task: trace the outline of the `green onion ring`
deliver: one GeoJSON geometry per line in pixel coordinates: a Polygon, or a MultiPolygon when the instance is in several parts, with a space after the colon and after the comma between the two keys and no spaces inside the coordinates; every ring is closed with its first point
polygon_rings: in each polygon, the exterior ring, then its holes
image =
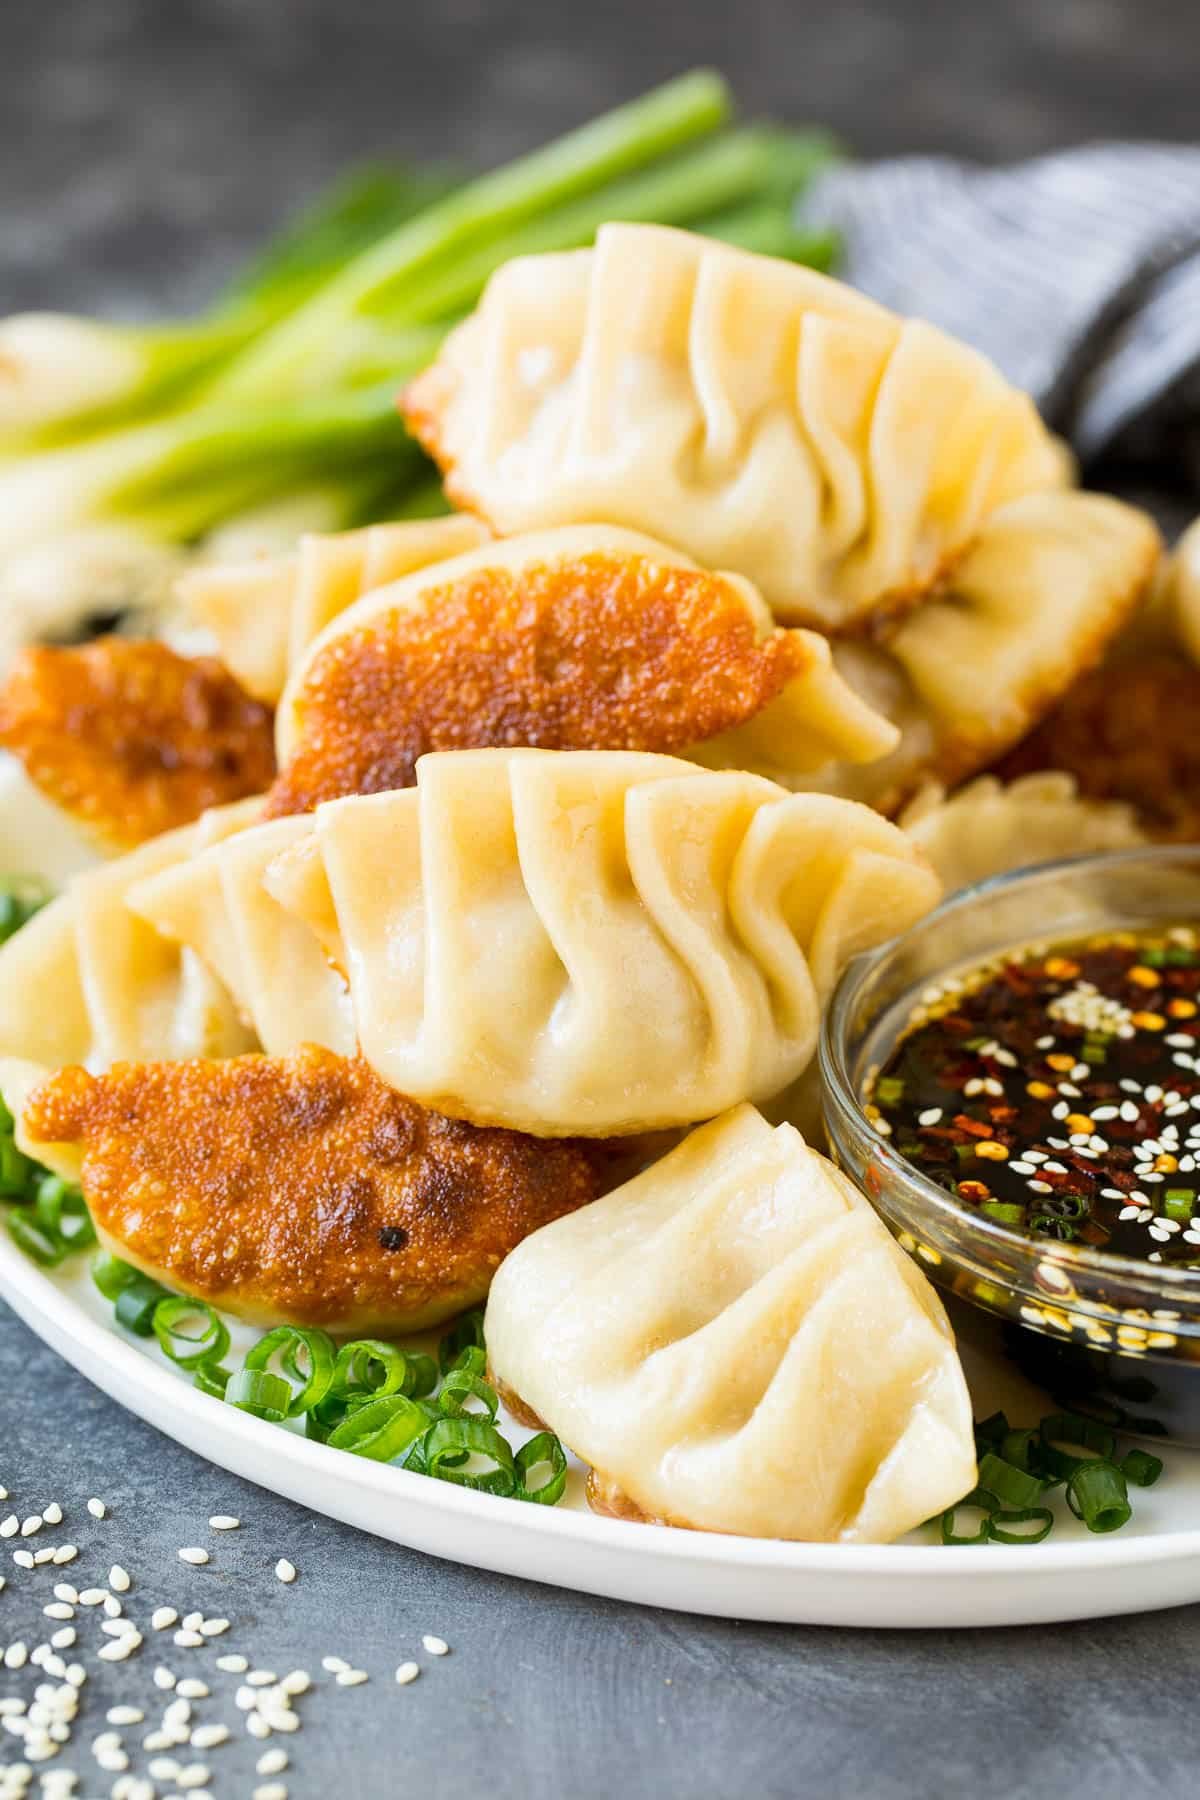
{"type": "Polygon", "coordinates": [[[224,1394],[225,1401],[238,1409],[271,1423],[281,1423],[288,1415],[292,1394],[292,1387],[285,1378],[268,1371],[243,1367],[230,1375],[224,1394]]]}
{"type": "Polygon", "coordinates": [[[94,1227],[80,1188],[51,1173],[37,1183],[33,1217],[44,1232],[61,1243],[65,1252],[73,1252],[92,1247],[96,1241],[94,1227]]]}
{"type": "Polygon", "coordinates": [[[62,1261],[66,1251],[60,1240],[47,1234],[35,1221],[22,1212],[14,1212],[7,1218],[7,1228],[12,1239],[27,1256],[41,1267],[49,1269],[58,1266],[62,1261]]]}
{"type": "Polygon", "coordinates": [[[487,1421],[494,1424],[499,1408],[499,1399],[496,1390],[469,1368],[455,1365],[446,1373],[438,1398],[438,1405],[443,1413],[453,1418],[481,1416],[473,1412],[468,1413],[466,1401],[473,1396],[483,1404],[487,1421]]]}
{"type": "Polygon", "coordinates": [[[1119,1466],[1127,1482],[1131,1482],[1136,1486],[1147,1488],[1153,1485],[1163,1473],[1164,1463],[1157,1457],[1138,1448],[1133,1448],[1127,1452],[1119,1466]]]}
{"type": "Polygon", "coordinates": [[[203,1362],[196,1367],[193,1374],[193,1386],[202,1392],[223,1401],[226,1397],[228,1384],[231,1378],[231,1371],[213,1362],[203,1362]]]}
{"type": "Polygon", "coordinates": [[[977,1451],[980,1454],[989,1449],[999,1451],[1001,1443],[1010,1430],[1006,1415],[1000,1410],[974,1425],[974,1434],[977,1451]]]}
{"type": "Polygon", "coordinates": [[[344,1420],[333,1429],[326,1441],[332,1448],[345,1450],[381,1462],[390,1462],[426,1432],[428,1425],[424,1409],[402,1394],[393,1393],[370,1401],[350,1411],[344,1420]]]}
{"type": "Polygon", "coordinates": [[[107,1252],[102,1252],[93,1263],[91,1273],[94,1284],[104,1297],[114,1302],[121,1291],[137,1276],[138,1272],[133,1266],[107,1252]]]}
{"type": "Polygon", "coordinates": [[[1105,1460],[1079,1462],[1068,1480],[1066,1490],[1067,1502],[1075,1516],[1083,1521],[1090,1532],[1107,1533],[1122,1528],[1132,1516],[1125,1479],[1119,1468],[1105,1460]]]}
{"type": "Polygon", "coordinates": [[[244,1367],[252,1371],[265,1371],[278,1353],[282,1372],[278,1378],[287,1380],[292,1397],[287,1410],[287,1417],[295,1417],[307,1412],[325,1397],[332,1382],[335,1364],[335,1350],[331,1338],[321,1329],[284,1325],[268,1333],[255,1344],[245,1357],[244,1367]],[[301,1352],[308,1354],[308,1373],[303,1370],[299,1361],[301,1352]]]}
{"type": "Polygon", "coordinates": [[[394,1345],[378,1339],[363,1339],[344,1344],[337,1353],[329,1392],[335,1396],[366,1390],[379,1398],[395,1392],[406,1392],[407,1355],[394,1345]]]}
{"type": "Polygon", "coordinates": [[[1017,1467],[989,1451],[980,1459],[978,1473],[980,1488],[995,1495],[1001,1507],[1023,1509],[1032,1506],[1044,1492],[1044,1484],[1040,1478],[1017,1467]]]}
{"type": "Polygon", "coordinates": [[[421,1399],[433,1393],[438,1384],[439,1366],[434,1357],[422,1352],[405,1351],[407,1367],[403,1391],[410,1398],[421,1399]]]}
{"type": "Polygon", "coordinates": [[[426,1471],[430,1476],[479,1491],[511,1497],[516,1486],[514,1454],[508,1443],[488,1421],[477,1417],[444,1418],[432,1426],[424,1443],[426,1471]],[[469,1471],[464,1465],[465,1459],[475,1456],[489,1457],[496,1467],[481,1472],[469,1471]]]}
{"type": "Polygon", "coordinates": [[[1046,1416],[1040,1423],[1039,1432],[1042,1444],[1041,1459],[1048,1472],[1060,1478],[1068,1479],[1079,1465],[1094,1460],[1109,1461],[1115,1449],[1115,1435],[1107,1425],[1076,1413],[1060,1413],[1046,1416]],[[1063,1445],[1077,1445],[1083,1454],[1074,1453],[1063,1445]]]}
{"type": "Polygon", "coordinates": [[[3,1135],[0,1139],[0,1198],[26,1202],[32,1198],[31,1185],[39,1170],[38,1165],[19,1150],[11,1136],[3,1135]]]}
{"type": "Polygon", "coordinates": [[[1027,1507],[995,1511],[986,1520],[988,1535],[993,1541],[1010,1545],[1033,1544],[1042,1542],[1053,1528],[1054,1516],[1050,1509],[1045,1507],[1027,1507]],[[1022,1532],[1009,1530],[1004,1527],[1036,1521],[1040,1522],[1040,1529],[1035,1532],[1022,1532]]]}
{"type": "Polygon", "coordinates": [[[230,1332],[212,1307],[203,1302],[173,1295],[157,1304],[152,1321],[154,1333],[165,1355],[183,1369],[194,1369],[206,1363],[219,1363],[230,1347],[230,1332]],[[203,1320],[203,1332],[199,1335],[183,1327],[198,1320],[203,1320]]]}
{"type": "Polygon", "coordinates": [[[466,1348],[477,1348],[482,1350],[484,1346],[483,1329],[483,1312],[479,1309],[474,1309],[462,1315],[449,1332],[442,1339],[439,1345],[439,1363],[443,1372],[452,1367],[466,1348]]]}
{"type": "Polygon", "coordinates": [[[114,1310],[117,1322],[137,1336],[150,1337],[153,1332],[153,1319],[158,1303],[169,1296],[165,1288],[140,1272],[136,1272],[117,1294],[114,1310]]]}
{"type": "Polygon", "coordinates": [[[943,1512],[940,1519],[943,1544],[959,1546],[983,1544],[989,1540],[989,1524],[991,1516],[999,1510],[999,1503],[995,1495],[977,1487],[952,1506],[943,1512]],[[955,1529],[957,1510],[967,1507],[978,1508],[986,1514],[976,1533],[972,1535],[959,1535],[955,1529]]]}
{"type": "Polygon", "coordinates": [[[517,1479],[515,1498],[542,1505],[554,1505],[561,1498],[566,1486],[568,1468],[566,1455],[559,1439],[552,1433],[544,1431],[533,1437],[515,1453],[515,1466],[517,1479]],[[550,1477],[535,1489],[528,1486],[527,1477],[532,1470],[543,1463],[550,1466],[550,1477]]]}

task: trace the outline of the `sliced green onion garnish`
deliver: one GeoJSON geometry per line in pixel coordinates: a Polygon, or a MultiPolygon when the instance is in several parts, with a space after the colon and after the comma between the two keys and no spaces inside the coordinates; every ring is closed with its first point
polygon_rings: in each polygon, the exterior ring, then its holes
{"type": "Polygon", "coordinates": [[[982,1544],[988,1542],[990,1517],[998,1510],[998,1501],[994,1495],[977,1487],[941,1515],[941,1531],[943,1544],[957,1546],[982,1544]],[[977,1530],[972,1534],[960,1533],[957,1528],[957,1513],[962,1509],[979,1509],[982,1515],[977,1530]]]}
{"type": "Polygon", "coordinates": [[[439,1363],[443,1372],[453,1366],[466,1348],[484,1349],[483,1328],[483,1314],[481,1310],[475,1309],[462,1315],[449,1332],[442,1339],[439,1345],[439,1363]]]}
{"type": "Polygon", "coordinates": [[[337,1353],[330,1391],[334,1395],[345,1395],[352,1392],[365,1390],[381,1397],[396,1392],[406,1391],[407,1355],[395,1346],[382,1340],[368,1339],[346,1343],[337,1353]]]}
{"type": "Polygon", "coordinates": [[[1004,1411],[998,1411],[974,1425],[974,1435],[977,1453],[981,1454],[987,1449],[999,1451],[1003,1441],[1010,1431],[1009,1423],[1004,1411]]]}
{"type": "Polygon", "coordinates": [[[152,1320],[154,1333],[165,1355],[182,1368],[195,1369],[206,1363],[218,1363],[230,1347],[230,1332],[212,1307],[202,1302],[182,1297],[170,1297],[157,1303],[152,1320]]]}
{"type": "MultiPolygon", "coordinates": [[[[457,1365],[446,1372],[438,1398],[438,1403],[442,1411],[450,1417],[468,1416],[467,1400],[473,1398],[479,1401],[489,1422],[495,1420],[499,1407],[499,1400],[495,1389],[469,1367],[457,1365]]],[[[472,1409],[470,1416],[478,1416],[472,1409]]]]}
{"type": "Polygon", "coordinates": [[[60,1240],[49,1235],[31,1218],[23,1212],[14,1212],[7,1218],[7,1228],[12,1239],[27,1256],[43,1268],[54,1268],[62,1261],[66,1251],[60,1240]]]}
{"type": "Polygon", "coordinates": [[[885,1105],[893,1105],[899,1103],[903,1097],[905,1084],[903,1078],[897,1077],[881,1077],[877,1082],[874,1097],[878,1103],[885,1105]]]}
{"type": "Polygon", "coordinates": [[[1034,1544],[1042,1541],[1049,1535],[1054,1523],[1053,1513],[1047,1507],[1026,1507],[1017,1509],[1001,1510],[991,1514],[986,1522],[988,1535],[992,1540],[1009,1545],[1034,1544]],[[1036,1525],[1034,1530],[1014,1530],[1013,1527],[1025,1524],[1036,1525]]]}
{"type": "Polygon", "coordinates": [[[287,1417],[292,1397],[292,1387],[285,1378],[265,1370],[247,1368],[235,1371],[229,1378],[224,1395],[226,1401],[237,1408],[269,1422],[280,1423],[287,1417]]]}
{"type": "Polygon", "coordinates": [[[531,1439],[516,1452],[515,1465],[517,1480],[515,1498],[539,1504],[553,1505],[560,1499],[565,1489],[567,1477],[567,1459],[560,1440],[553,1433],[541,1432],[531,1439]],[[541,1467],[547,1468],[549,1472],[545,1480],[532,1488],[527,1481],[530,1474],[541,1467]]]}
{"type": "Polygon", "coordinates": [[[423,1352],[405,1351],[405,1357],[407,1366],[404,1384],[402,1391],[411,1398],[420,1399],[433,1393],[437,1386],[439,1377],[439,1365],[433,1357],[423,1352]]]}
{"type": "Polygon", "coordinates": [[[1042,1459],[1049,1472],[1062,1478],[1069,1478],[1080,1463],[1092,1460],[1110,1461],[1115,1447],[1115,1435],[1108,1426],[1079,1414],[1060,1413],[1046,1416],[1041,1422],[1039,1432],[1042,1442],[1042,1459]]]}
{"type": "Polygon", "coordinates": [[[38,1165],[20,1151],[11,1136],[0,1136],[0,1198],[21,1200],[30,1198],[31,1185],[38,1172],[38,1165]]]}
{"type": "Polygon", "coordinates": [[[96,1241],[94,1227],[80,1188],[53,1174],[47,1174],[38,1182],[34,1204],[34,1218],[44,1232],[60,1241],[65,1252],[69,1253],[92,1247],[96,1241]]]}
{"type": "Polygon", "coordinates": [[[1025,1428],[1006,1432],[996,1452],[1004,1462],[1030,1475],[1037,1475],[1040,1471],[1041,1440],[1036,1429],[1025,1428]]]}
{"type": "Polygon", "coordinates": [[[986,1216],[1002,1224],[1019,1225],[1025,1220],[1025,1207],[1021,1203],[986,1200],[979,1203],[979,1210],[986,1216]]]}
{"type": "Polygon", "coordinates": [[[423,1447],[427,1473],[431,1476],[480,1491],[506,1496],[512,1495],[516,1487],[515,1460],[511,1447],[491,1423],[479,1417],[441,1418],[429,1431],[423,1447]],[[471,1465],[480,1459],[491,1463],[492,1467],[480,1469],[471,1465]]]}
{"type": "Polygon", "coordinates": [[[1164,1213],[1169,1218],[1185,1224],[1191,1220],[1195,1199],[1195,1191],[1191,1189],[1168,1188],[1164,1195],[1164,1213]]]}
{"type": "Polygon", "coordinates": [[[383,1462],[390,1462],[428,1430],[428,1417],[423,1407],[399,1393],[392,1393],[355,1408],[331,1432],[326,1440],[332,1447],[383,1462]]]}
{"type": "Polygon", "coordinates": [[[118,1292],[114,1309],[117,1322],[136,1335],[147,1337],[152,1336],[154,1313],[160,1301],[170,1297],[166,1289],[140,1272],[136,1273],[118,1292]]]}
{"type": "Polygon", "coordinates": [[[1140,1487],[1150,1487],[1157,1481],[1163,1472],[1164,1465],[1160,1458],[1138,1448],[1134,1448],[1127,1452],[1119,1466],[1126,1480],[1140,1487]]]}
{"type": "Polygon", "coordinates": [[[1004,1507],[1023,1509],[1034,1504],[1042,1494],[1044,1485],[1040,1478],[1005,1461],[990,1451],[981,1458],[979,1465],[979,1488],[995,1495],[999,1504],[1004,1507]]]}
{"type": "Polygon", "coordinates": [[[228,1384],[231,1378],[231,1371],[216,1363],[205,1362],[196,1367],[193,1374],[193,1385],[202,1392],[222,1400],[226,1398],[228,1384]]]}
{"type": "Polygon", "coordinates": [[[1098,1533],[1107,1533],[1123,1527],[1132,1516],[1125,1479],[1121,1471],[1112,1463],[1104,1460],[1080,1462],[1068,1478],[1066,1490],[1067,1502],[1075,1516],[1083,1521],[1089,1530],[1098,1533]]]}
{"type": "Polygon", "coordinates": [[[139,1273],[136,1268],[107,1252],[103,1252],[94,1261],[91,1272],[94,1284],[105,1298],[114,1302],[119,1294],[139,1273]]]}
{"type": "Polygon", "coordinates": [[[335,1348],[329,1336],[320,1329],[283,1325],[268,1333],[254,1345],[245,1358],[246,1370],[267,1371],[277,1356],[279,1360],[279,1378],[287,1381],[291,1397],[286,1416],[295,1417],[307,1412],[324,1398],[332,1383],[335,1364],[335,1348]]]}

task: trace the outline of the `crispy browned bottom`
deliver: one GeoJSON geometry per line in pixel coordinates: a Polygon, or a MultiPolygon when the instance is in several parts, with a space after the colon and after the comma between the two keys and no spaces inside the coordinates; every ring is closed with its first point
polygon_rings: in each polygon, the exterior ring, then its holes
{"type": "Polygon", "coordinates": [[[275,769],[271,710],[249,696],[223,666],[210,658],[183,658],[163,643],[107,637],[77,648],[28,647],[18,655],[0,689],[0,744],[19,758],[35,785],[110,849],[131,848],[151,837],[194,820],[205,810],[264,791],[275,769]]]}
{"type": "Polygon", "coordinates": [[[1200,840],[1200,671],[1181,659],[1149,657],[1101,666],[1079,680],[1038,727],[995,767],[1004,780],[1036,770],[1057,769],[1073,774],[1086,798],[1121,800],[1133,805],[1143,828],[1156,839],[1181,842],[1200,840]]]}
{"type": "Polygon", "coordinates": [[[267,810],[274,816],[303,812],[331,798],[413,785],[416,758],[435,750],[514,746],[671,752],[702,742],[753,717],[811,665],[812,653],[802,635],[777,629],[759,641],[755,620],[738,588],[723,576],[661,564],[645,556],[598,553],[512,572],[488,567],[424,593],[420,607],[393,610],[334,640],[315,659],[295,703],[300,738],[272,791],[267,810]]]}
{"type": "Polygon", "coordinates": [[[445,1118],[386,1087],[361,1059],[347,1060],[310,1045],[289,1057],[119,1065],[101,1077],[74,1066],[60,1071],[34,1092],[23,1118],[34,1142],[80,1144],[83,1188],[99,1231],[133,1262],[173,1287],[256,1321],[318,1323],[338,1332],[398,1332],[433,1324],[480,1300],[504,1256],[529,1232],[596,1197],[597,1185],[589,1150],[569,1141],[548,1142],[445,1118]]]}

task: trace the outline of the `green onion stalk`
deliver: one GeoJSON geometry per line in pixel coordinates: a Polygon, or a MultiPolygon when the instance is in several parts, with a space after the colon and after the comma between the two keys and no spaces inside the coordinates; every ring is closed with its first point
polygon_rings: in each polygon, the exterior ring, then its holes
{"type": "Polygon", "coordinates": [[[405,432],[394,405],[399,388],[433,359],[447,331],[471,310],[492,273],[513,256],[584,247],[606,220],[657,222],[699,230],[748,248],[829,268],[837,247],[825,234],[806,234],[795,225],[795,197],[837,150],[823,133],[730,127],[731,96],[717,75],[699,70],[667,84],[506,166],[463,183],[442,171],[362,170],[283,233],[196,322],[146,328],[52,315],[26,315],[0,323],[0,604],[16,603],[21,559],[53,541],[59,569],[77,545],[80,568],[67,583],[85,602],[97,528],[127,530],[130,544],[191,545],[226,525],[253,541],[260,520],[281,534],[436,512],[443,507],[434,471],[405,432]]]}

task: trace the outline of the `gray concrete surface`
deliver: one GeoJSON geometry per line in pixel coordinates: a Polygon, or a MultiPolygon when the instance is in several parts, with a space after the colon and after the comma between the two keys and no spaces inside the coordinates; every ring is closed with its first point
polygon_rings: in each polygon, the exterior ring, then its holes
{"type": "MultiPolygon", "coordinates": [[[[1116,1800],[1142,1789],[1168,1800],[1193,1792],[1200,1619],[1194,1610],[1030,1632],[901,1634],[781,1629],[700,1620],[609,1604],[432,1562],[334,1525],[222,1474],[124,1414],[57,1360],[0,1306],[0,1478],[22,1515],[58,1498],[69,1514],[54,1536],[81,1544],[79,1586],[121,1560],[136,1574],[131,1613],[164,1600],[232,1618],[227,1644],[275,1670],[309,1667],[322,1686],[298,1703],[306,1724],[288,1743],[291,1800],[627,1795],[642,1800],[933,1800],[953,1796],[1116,1800]],[[208,1540],[202,1522],[216,1510],[244,1519],[203,1571],[178,1564],[177,1546],[208,1540]],[[429,1630],[446,1637],[453,1653],[401,1691],[391,1672],[429,1630]],[[337,1690],[318,1667],[331,1650],[371,1672],[366,1687],[337,1690]],[[82,1508],[93,1492],[110,1502],[112,1517],[96,1525],[82,1508]],[[288,1589],[270,1571],[282,1553],[301,1570],[288,1589]]],[[[485,161],[511,153],[693,61],[724,66],[752,109],[826,120],[865,153],[933,147],[994,159],[1102,135],[1195,135],[1199,25],[1194,0],[891,0],[738,0],[610,0],[596,7],[541,0],[0,0],[0,312],[31,305],[88,306],[130,316],[203,297],[242,250],[350,157],[394,151],[485,161]]],[[[88,1750],[109,1705],[132,1698],[155,1719],[163,1696],[150,1683],[157,1644],[123,1665],[95,1663],[72,1753],[86,1800],[110,1793],[88,1750]]],[[[43,1635],[43,1579],[5,1568],[0,1643],[43,1635]]],[[[258,1747],[239,1730],[232,1743],[204,1754],[215,1797],[251,1795],[258,1747]]],[[[230,1676],[196,1712],[237,1724],[230,1676]]],[[[167,1645],[162,1659],[182,1674],[217,1654],[167,1645]]],[[[0,1675],[0,1692],[33,1689],[29,1673],[0,1675]]]]}

